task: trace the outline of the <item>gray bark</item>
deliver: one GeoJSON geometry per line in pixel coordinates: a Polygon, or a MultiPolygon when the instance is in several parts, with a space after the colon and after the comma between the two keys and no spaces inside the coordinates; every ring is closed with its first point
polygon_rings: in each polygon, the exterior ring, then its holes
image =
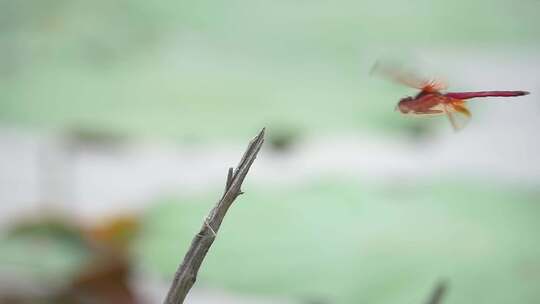
{"type": "Polygon", "coordinates": [[[250,142],[247,149],[238,165],[235,169],[229,167],[224,194],[206,218],[200,230],[195,236],[186,254],[175,275],[171,286],[164,302],[166,304],[178,304],[183,303],[186,296],[196,280],[198,271],[207,253],[215,239],[224,218],[229,208],[238,196],[242,194],[241,187],[244,180],[262,145],[264,141],[264,137],[265,129],[262,129],[258,135],[250,142]]]}

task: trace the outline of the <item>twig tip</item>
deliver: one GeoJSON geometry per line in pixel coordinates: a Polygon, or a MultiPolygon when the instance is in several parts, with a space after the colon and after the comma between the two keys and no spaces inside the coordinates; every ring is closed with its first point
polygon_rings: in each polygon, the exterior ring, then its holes
{"type": "Polygon", "coordinates": [[[266,127],[263,127],[259,133],[257,137],[259,138],[260,137],[264,138],[265,133],[266,131],[266,127]]]}

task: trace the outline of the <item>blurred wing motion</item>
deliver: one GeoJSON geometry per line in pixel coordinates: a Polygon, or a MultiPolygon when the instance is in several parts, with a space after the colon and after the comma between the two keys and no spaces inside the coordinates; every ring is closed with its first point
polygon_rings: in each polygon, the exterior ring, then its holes
{"type": "Polygon", "coordinates": [[[468,123],[471,117],[471,113],[466,106],[464,100],[454,99],[451,103],[447,103],[444,107],[445,114],[446,114],[454,130],[454,131],[458,131],[464,128],[468,123]]]}
{"type": "Polygon", "coordinates": [[[374,74],[375,73],[383,76],[395,82],[414,88],[422,90],[428,92],[434,92],[446,89],[446,86],[443,81],[439,80],[427,80],[409,71],[393,66],[376,62],[372,68],[370,74],[374,74]]]}

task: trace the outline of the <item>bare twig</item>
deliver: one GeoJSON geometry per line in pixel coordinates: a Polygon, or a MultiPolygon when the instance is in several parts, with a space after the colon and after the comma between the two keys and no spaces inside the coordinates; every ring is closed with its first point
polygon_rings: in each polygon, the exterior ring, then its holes
{"type": "Polygon", "coordinates": [[[442,280],[438,282],[427,301],[426,300],[426,304],[438,304],[442,303],[442,300],[448,288],[448,285],[446,281],[442,280]]]}
{"type": "Polygon", "coordinates": [[[197,274],[202,262],[211,246],[214,240],[227,211],[237,197],[242,194],[241,187],[244,180],[263,143],[265,129],[262,129],[260,133],[249,143],[248,147],[236,169],[229,168],[224,194],[216,205],[210,212],[203,224],[198,234],[196,234],[182,262],[177,271],[164,303],[167,304],[178,304],[183,303],[184,299],[196,280],[197,274]]]}

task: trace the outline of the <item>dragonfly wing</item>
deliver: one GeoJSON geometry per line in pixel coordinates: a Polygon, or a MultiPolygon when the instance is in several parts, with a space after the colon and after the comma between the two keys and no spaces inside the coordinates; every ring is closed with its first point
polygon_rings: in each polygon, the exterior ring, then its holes
{"type": "Polygon", "coordinates": [[[470,119],[472,115],[471,113],[462,100],[460,103],[456,103],[452,105],[455,111],[463,115],[468,119],[470,119]]]}
{"type": "Polygon", "coordinates": [[[425,85],[424,90],[431,91],[437,91],[446,90],[447,88],[446,82],[441,79],[440,79],[435,78],[431,80],[426,84],[425,85]]]}
{"type": "Polygon", "coordinates": [[[466,106],[463,101],[459,100],[448,104],[444,108],[445,114],[446,114],[454,130],[454,131],[458,131],[464,128],[467,124],[471,117],[471,113],[466,106]]]}
{"type": "Polygon", "coordinates": [[[418,89],[422,89],[426,81],[418,76],[397,67],[386,64],[380,62],[376,62],[372,68],[370,74],[377,74],[387,78],[393,81],[410,87],[418,89]]]}
{"type": "Polygon", "coordinates": [[[453,127],[453,130],[457,132],[459,129],[459,128],[453,115],[450,111],[445,108],[445,112],[450,122],[452,127],[453,127]]]}
{"type": "Polygon", "coordinates": [[[429,80],[421,77],[414,73],[394,65],[387,64],[379,62],[376,62],[372,68],[370,74],[378,74],[395,82],[414,88],[429,92],[433,92],[446,89],[446,84],[442,80],[436,79],[429,80]]]}

